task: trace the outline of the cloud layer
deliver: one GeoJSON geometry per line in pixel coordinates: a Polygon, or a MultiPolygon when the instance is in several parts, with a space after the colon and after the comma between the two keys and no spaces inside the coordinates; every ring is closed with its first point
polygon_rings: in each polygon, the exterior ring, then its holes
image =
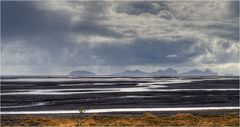
{"type": "Polygon", "coordinates": [[[18,2],[5,1],[1,3],[1,9],[2,63],[2,74],[18,74],[23,72],[29,74],[47,73],[62,74],[76,68],[98,70],[116,71],[112,68],[130,68],[139,67],[146,70],[150,67],[154,67],[158,68],[169,66],[180,68],[201,68],[206,67],[214,69],[222,73],[238,73],[239,67],[239,3],[236,1],[219,1],[187,2],[176,1],[132,2],[113,2],[109,1],[101,2],[94,1],[88,2],[84,1],[80,2],[67,1],[55,2],[57,1],[31,2],[20,1],[18,2]],[[234,68],[232,72],[227,72],[230,68],[234,68]],[[99,69],[100,67],[105,69],[99,69]]]}

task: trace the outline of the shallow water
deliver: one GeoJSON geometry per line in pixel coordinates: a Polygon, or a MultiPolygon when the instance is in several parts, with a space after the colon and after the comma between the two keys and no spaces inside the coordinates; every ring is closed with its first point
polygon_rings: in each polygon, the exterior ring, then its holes
{"type": "MultiPolygon", "coordinates": [[[[91,109],[83,110],[83,113],[103,113],[124,112],[150,112],[148,111],[156,112],[163,111],[167,112],[184,111],[197,111],[214,110],[239,110],[240,108],[240,107],[236,106],[234,107],[196,107],[172,108],[127,108],[109,109],[91,109]]],[[[54,111],[16,111],[0,112],[0,114],[6,115],[13,114],[70,114],[68,113],[74,114],[78,114],[81,112],[78,110],[58,110],[54,111]]]]}
{"type": "Polygon", "coordinates": [[[103,113],[104,112],[126,112],[149,111],[194,110],[208,110],[212,108],[216,109],[220,108],[222,109],[239,108],[239,78],[190,78],[144,78],[116,78],[112,77],[100,78],[73,78],[75,79],[65,77],[63,78],[44,78],[40,77],[34,78],[17,78],[13,78],[1,79],[1,113],[49,113],[69,111],[76,111],[80,107],[84,107],[89,114],[92,111],[103,113]]]}

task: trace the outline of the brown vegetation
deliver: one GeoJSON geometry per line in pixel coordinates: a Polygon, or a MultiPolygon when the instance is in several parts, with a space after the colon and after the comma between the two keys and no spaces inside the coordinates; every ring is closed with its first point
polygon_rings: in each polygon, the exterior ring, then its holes
{"type": "Polygon", "coordinates": [[[62,117],[50,116],[52,117],[36,116],[2,116],[1,119],[1,126],[54,126],[65,127],[88,126],[239,126],[239,116],[238,114],[216,115],[200,115],[182,114],[178,114],[170,116],[163,116],[155,115],[151,113],[146,113],[142,115],[133,115],[129,116],[125,115],[121,116],[102,116],[94,115],[83,117],[65,117],[67,116],[62,117]]]}

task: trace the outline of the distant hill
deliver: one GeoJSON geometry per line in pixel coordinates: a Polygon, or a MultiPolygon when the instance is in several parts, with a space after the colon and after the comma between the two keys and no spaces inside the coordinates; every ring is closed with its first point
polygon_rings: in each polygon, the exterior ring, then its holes
{"type": "MultiPolygon", "coordinates": [[[[207,69],[203,71],[195,69],[187,72],[181,73],[179,75],[178,71],[173,68],[169,68],[165,70],[160,70],[160,69],[154,72],[152,72],[150,73],[139,70],[128,70],[118,73],[114,73],[106,76],[112,76],[129,77],[152,77],[150,76],[162,77],[166,76],[166,77],[183,76],[217,76],[217,73],[212,71],[209,69],[207,69]]],[[[69,73],[70,76],[77,77],[89,77],[96,76],[96,74],[92,72],[88,71],[79,70],[77,71],[73,71],[69,73]]],[[[102,76],[104,76],[103,74],[102,76]]]]}
{"type": "Polygon", "coordinates": [[[77,71],[73,71],[68,74],[71,76],[78,77],[82,77],[95,76],[95,73],[87,71],[79,70],[77,71]]]}
{"type": "Polygon", "coordinates": [[[148,73],[138,70],[126,70],[126,71],[119,73],[112,74],[112,75],[117,76],[134,76],[139,77],[144,76],[148,76],[148,73]]]}
{"type": "Polygon", "coordinates": [[[217,76],[217,73],[210,70],[211,69],[207,69],[204,71],[202,71],[200,70],[195,69],[187,72],[185,72],[180,74],[180,76],[217,76]]]}
{"type": "Polygon", "coordinates": [[[177,70],[176,70],[172,68],[169,68],[165,70],[159,70],[151,73],[150,75],[153,76],[177,76],[178,74],[177,70]]]}

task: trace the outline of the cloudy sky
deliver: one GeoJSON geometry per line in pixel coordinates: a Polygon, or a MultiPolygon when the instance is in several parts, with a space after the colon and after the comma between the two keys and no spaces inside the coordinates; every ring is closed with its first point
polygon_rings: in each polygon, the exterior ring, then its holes
{"type": "Polygon", "coordinates": [[[79,1],[63,1],[59,2],[53,1],[34,1],[6,2],[1,2],[1,70],[2,74],[65,74],[73,70],[88,70],[100,74],[107,74],[113,72],[119,72],[128,69],[139,69],[145,71],[153,71],[170,67],[174,67],[180,71],[187,71],[194,68],[199,69],[209,68],[221,74],[225,74],[232,73],[237,74],[239,70],[239,2],[235,1],[204,1],[200,2],[180,1],[155,1],[151,2],[137,1],[117,2],[107,1],[103,2],[93,1],[89,2],[79,1]]]}

